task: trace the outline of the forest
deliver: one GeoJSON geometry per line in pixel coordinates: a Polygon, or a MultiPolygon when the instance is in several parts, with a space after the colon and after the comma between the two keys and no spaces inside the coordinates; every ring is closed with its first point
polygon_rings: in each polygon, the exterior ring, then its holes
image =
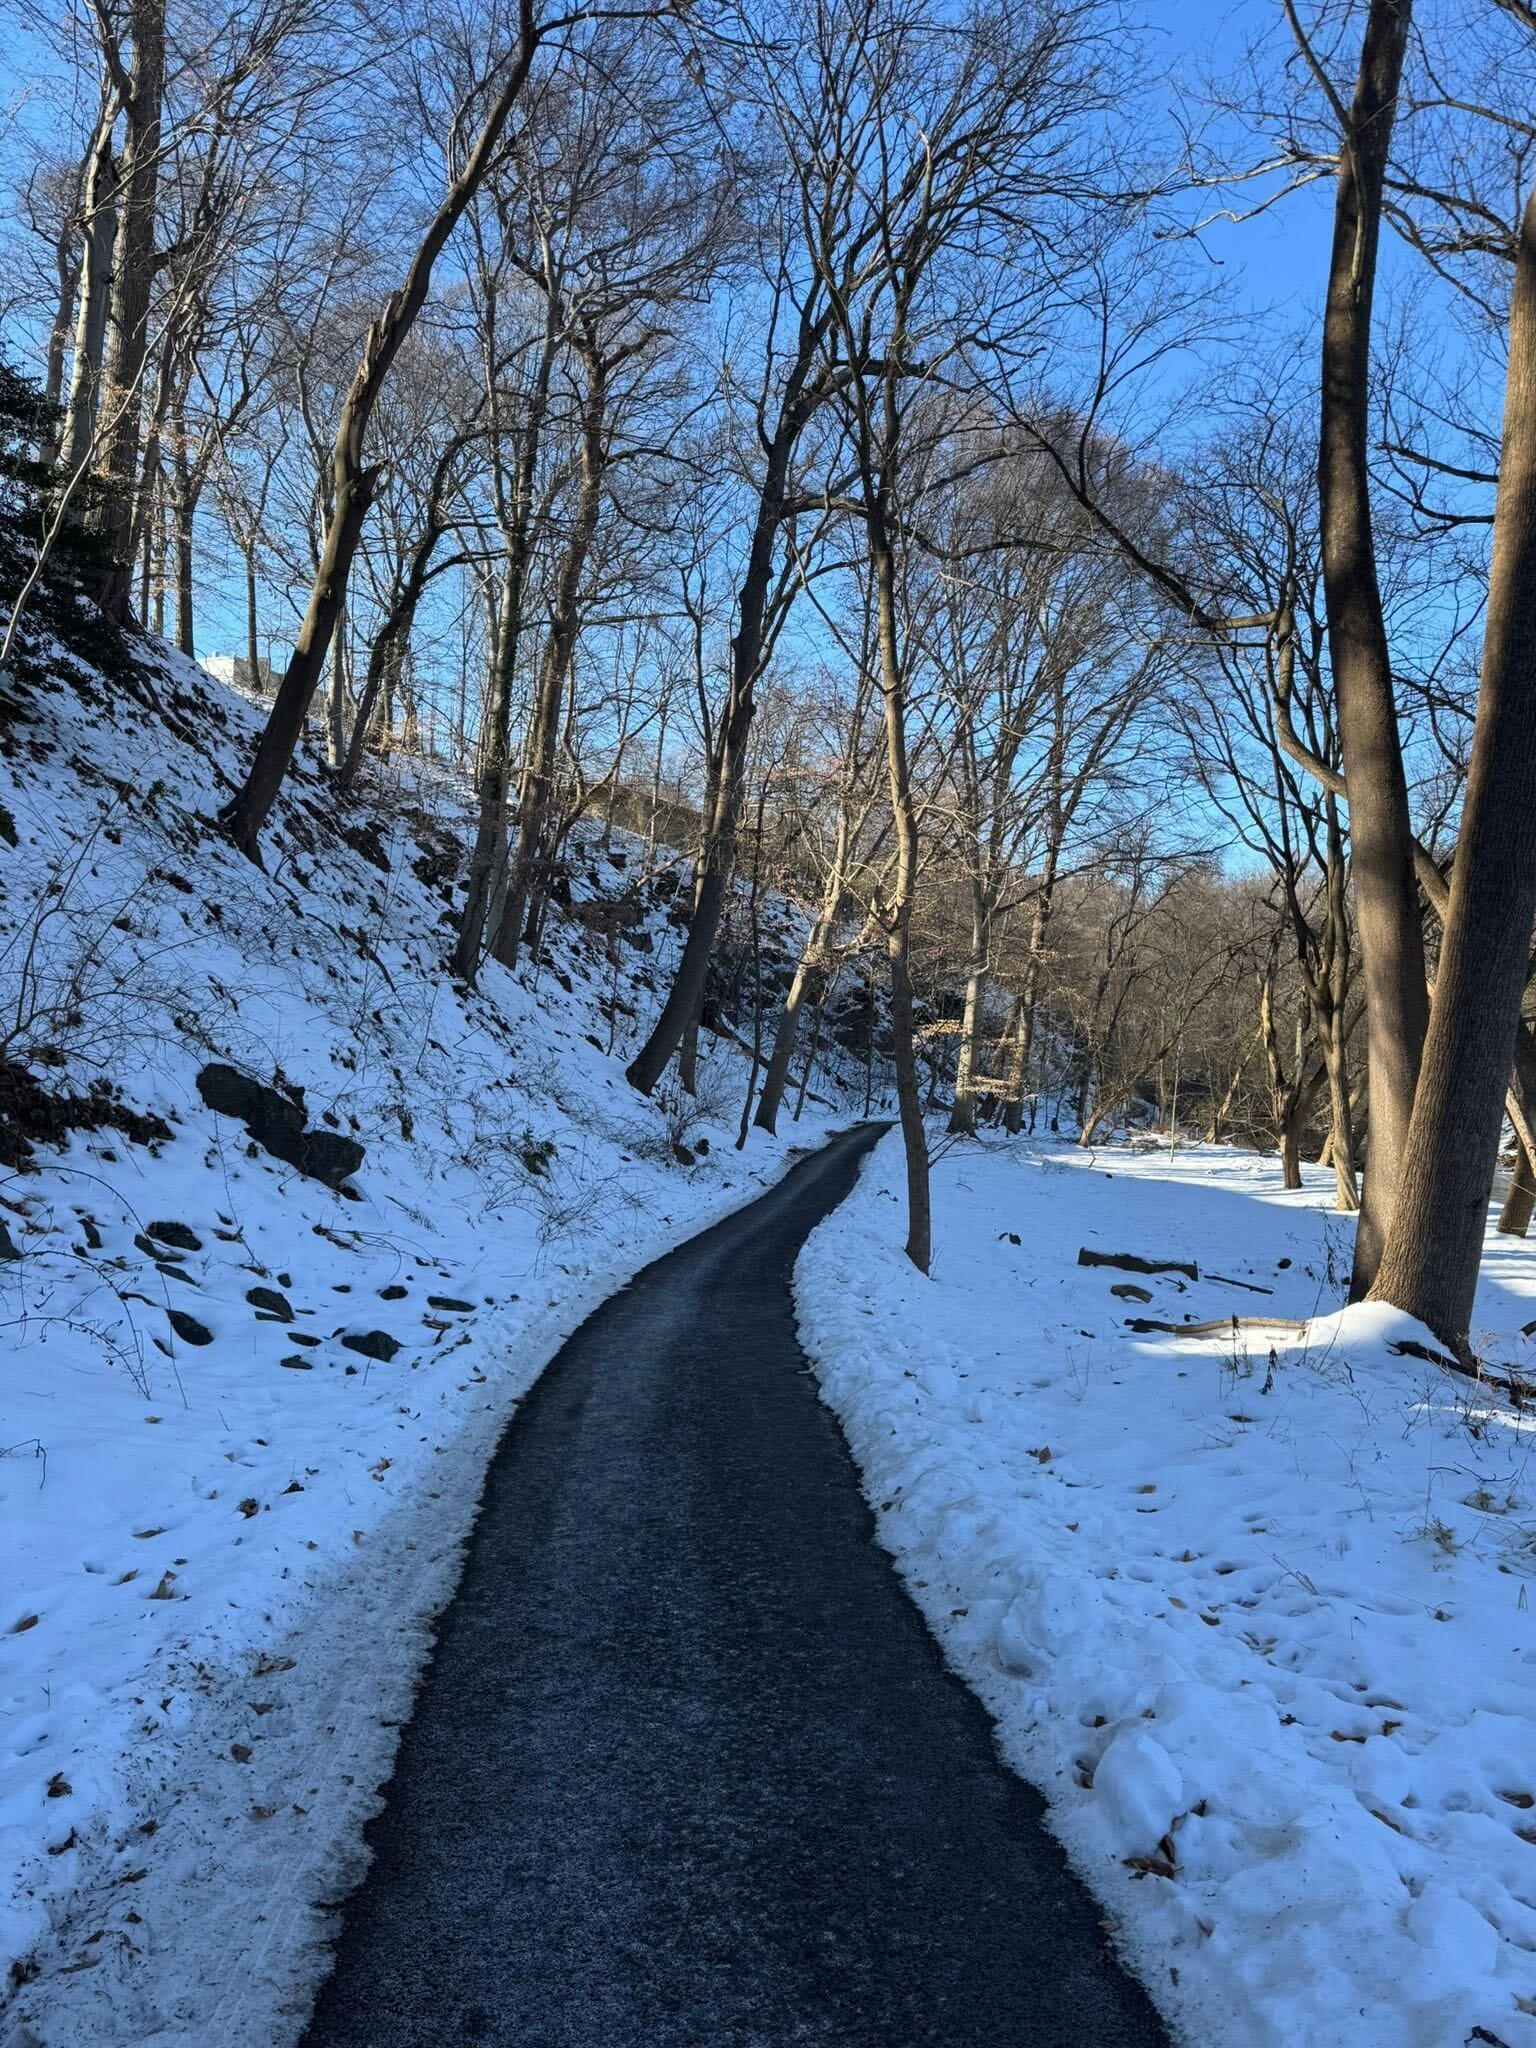
{"type": "MultiPolygon", "coordinates": [[[[385,1159],[454,1315],[470,1245],[496,1295],[570,1246],[594,1281],[676,1241],[809,1133],[890,1119],[877,1215],[867,1176],[843,1217],[845,1269],[815,1236],[798,1270],[800,1328],[874,1497],[912,1480],[869,1419],[848,1298],[923,1326],[963,1244],[1055,1245],[1052,1219],[1012,1216],[1019,1174],[1107,1171],[1158,1258],[1112,1242],[1078,1265],[1123,1264],[1133,1332],[1219,1336],[1229,1379],[1339,1309],[1430,1372],[1434,1404],[1498,1399],[1517,1421],[1530,1384],[1486,1290],[1520,1299],[1536,1184],[1536,18],[1531,0],[1250,0],[1228,9],[995,0],[0,0],[0,1167],[0,1274],[50,1271],[27,1231],[79,1234],[89,1175],[229,1126],[328,1195],[304,1227],[371,1261],[384,1232],[339,1208],[385,1159]],[[1159,1158],[1192,1245],[1211,1200],[1285,1199],[1198,1254],[1138,1203],[1159,1158]],[[1138,1284],[1242,1260],[1239,1307],[1138,1284]],[[39,1153],[63,1148],[62,1208],[33,1193],[39,1153]],[[1315,1236],[1276,1263],[1281,1228],[1306,1210],[1315,1236]]],[[[121,1276],[107,1324],[56,1276],[3,1326],[21,1339],[50,1328],[155,1386],[121,1276]]],[[[123,1248],[158,1290],[185,1258],[115,1180],[123,1248]]],[[[280,1189],[243,1303],[286,1325],[280,1189]]],[[[1119,1860],[1155,1889],[1180,1869],[1173,1812],[1119,1860]]],[[[210,1149],[191,1252],[246,1227],[217,1197],[210,1149]]],[[[219,1347],[226,1326],[181,1305],[174,1335],[219,1347]]],[[[1002,1280],[977,1271],[964,1313],[996,1314],[1002,1280]]],[[[1272,2037],[1322,2046],[1335,2036],[1293,2011],[1272,2037]]],[[[246,2040],[229,2011],[187,2041],[246,2040]]],[[[14,1938],[24,1990],[39,1919],[14,1938]]],[[[1064,1238],[1041,1283],[1077,1273],[1064,1238]]],[[[673,2040],[656,2020],[610,2042],[673,2040]]]]}
{"type": "Polygon", "coordinates": [[[648,1091],[695,1034],[731,878],[793,888],[820,907],[769,1040],[758,1118],[771,1128],[801,1021],[831,977],[867,970],[885,985],[910,1165],[910,1256],[926,1264],[924,1111],[944,1099],[952,1131],[1066,1114],[1085,1141],[1131,1114],[1330,1162],[1343,1209],[1364,1202],[1354,1280],[1464,1343],[1486,1190],[1507,1111],[1521,1164],[1505,1227],[1526,1228],[1535,1051],[1520,1017],[1536,871],[1525,851],[1526,607],[1522,217],[1533,24],[1520,4],[1410,18],[1399,4],[1277,22],[1206,97],[1158,95],[1158,43],[1085,6],[1011,5],[972,17],[913,4],[758,10],[469,8],[453,22],[335,17],[300,0],[179,11],[138,4],[19,12],[11,129],[6,291],[12,560],[5,661],[13,667],[39,582],[73,574],[108,617],[211,652],[272,699],[258,750],[221,823],[252,859],[305,720],[319,717],[339,789],[397,750],[425,750],[473,776],[480,809],[451,972],[534,945],[571,822],[594,812],[685,835],[697,855],[689,945],[629,1078],[648,1091]],[[1321,180],[1334,185],[1325,305],[1310,329],[1230,322],[1201,235],[1209,217],[1272,211],[1321,180]]]}

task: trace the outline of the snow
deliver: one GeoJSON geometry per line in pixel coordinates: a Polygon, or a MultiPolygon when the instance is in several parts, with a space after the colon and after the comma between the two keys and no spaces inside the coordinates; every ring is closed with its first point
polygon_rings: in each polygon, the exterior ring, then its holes
{"type": "MultiPolygon", "coordinates": [[[[745,1064],[729,1040],[707,1037],[702,1104],[641,1103],[622,1074],[674,959],[679,933],[637,841],[583,833],[545,964],[460,992],[442,974],[453,909],[443,872],[470,823],[463,789],[419,763],[344,814],[308,765],[289,788],[260,874],[206,828],[256,726],[254,709],[170,655],[153,655],[153,698],[81,673],[0,738],[5,1051],[76,1096],[106,1077],[164,1136],[79,1129],[0,1182],[0,1410],[0,1966],[3,2048],[264,2048],[296,2038],[324,1960],[330,1912],[365,1867],[364,1837],[500,1431],[567,1331],[645,1261],[753,1195],[847,1111],[834,1088],[780,1139],[733,1149],[745,1064]],[[303,1087],[308,1118],[367,1147],[349,1197],[280,1165],[200,1100],[195,1076],[212,1059],[303,1087]],[[399,1347],[386,1359],[347,1344],[378,1332],[399,1347]]],[[[1530,1425],[1503,1397],[1397,1348],[1425,1334],[1382,1308],[1339,1311],[1351,1226],[1326,1212],[1331,1176],[1285,1195],[1271,1163],[1231,1150],[962,1144],[935,1165],[936,1268],[925,1281],[903,1259],[900,1142],[891,1136],[798,1264],[804,1338],[859,1463],[880,1531],[952,1664],[990,1708],[1006,1761],[1044,1789],[1054,1827],[1177,2034],[1206,2048],[1443,2048],[1473,2040],[1536,2048],[1536,1490],[1530,1425]],[[1237,1314],[1310,1319],[1304,1336],[1252,1328],[1211,1340],[1129,1330],[1127,1320],[1198,1321],[1237,1314]],[[1076,1264],[1082,1247],[1197,1263],[1199,1281],[1076,1264]]],[[[1491,1238],[1477,1307],[1478,1348],[1510,1369],[1531,1364],[1536,1245],[1491,1238]]],[[[799,913],[771,903],[764,914],[793,946],[799,913]]]]}
{"type": "Polygon", "coordinates": [[[355,807],[338,839],[330,794],[307,767],[290,787],[261,874],[205,826],[257,725],[253,709],[170,654],[154,655],[155,708],[82,673],[10,737],[0,767],[0,801],[13,828],[0,942],[19,1007],[0,1032],[50,1085],[79,1092],[105,1074],[170,1133],[149,1146],[109,1129],[79,1132],[0,1184],[0,1215],[22,1256],[0,1268],[0,1980],[14,1992],[0,2022],[5,2048],[292,2042],[325,1962],[326,1910],[361,1873],[363,1841],[499,1432],[564,1335],[648,1259],[760,1191],[834,1118],[830,1102],[734,1151],[745,1064],[726,1041],[706,1037],[700,1111],[639,1100],[622,1076],[679,943],[663,896],[651,891],[611,943],[580,906],[633,880],[645,857],[637,841],[581,839],[573,911],[553,915],[549,963],[516,978],[488,965],[479,995],[456,990],[441,971],[452,913],[429,856],[469,829],[465,792],[429,769],[355,807]],[[256,1151],[240,1124],[203,1107],[195,1076],[213,1058],[302,1086],[310,1124],[357,1135],[367,1150],[350,1199],[256,1151]],[[345,1343],[376,1331],[400,1347],[386,1361],[345,1343]],[[186,1341],[170,1313],[193,1318],[212,1341],[186,1341]]]}
{"type": "MultiPolygon", "coordinates": [[[[795,1282],[803,1337],[859,1464],[881,1535],[953,1666],[989,1707],[1005,1760],[1045,1792],[1051,1824],[1179,2038],[1210,2048],[1445,2048],[1471,2040],[1528,2048],[1536,2043],[1536,1490],[1531,1424],[1496,1393],[1390,1347],[1427,1334],[1387,1309],[1335,1310],[1348,1269],[1349,1221],[1326,1214],[1331,1174],[1284,1194],[1274,1164],[1236,1151],[963,1145],[936,1163],[934,1276],[924,1281],[901,1255],[901,1149],[893,1134],[871,1156],[856,1191],[807,1243],[795,1282]],[[1128,1317],[1197,1322],[1237,1313],[1312,1319],[1304,1337],[1255,1330],[1202,1341],[1126,1330],[1128,1317]],[[1197,1263],[1199,1282],[1077,1265],[1082,1247],[1197,1263]],[[1124,1283],[1146,1288],[1151,1304],[1110,1294],[1124,1283]]],[[[1476,1319],[1482,1347],[1510,1367],[1530,1363],[1522,1326],[1536,1317],[1536,1245],[1491,1237],[1476,1319]]]]}

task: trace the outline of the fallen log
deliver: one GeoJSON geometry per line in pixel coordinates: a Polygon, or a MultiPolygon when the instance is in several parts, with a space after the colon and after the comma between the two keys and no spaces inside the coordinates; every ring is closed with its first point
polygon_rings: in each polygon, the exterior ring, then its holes
{"type": "Polygon", "coordinates": [[[1194,1262],[1149,1260],[1130,1253],[1107,1253],[1084,1247],[1079,1250],[1077,1264],[1084,1267],[1112,1267],[1143,1274],[1179,1273],[1194,1282],[1200,1279],[1198,1266],[1194,1262]]]}
{"type": "Polygon", "coordinates": [[[1126,1327],[1134,1333],[1164,1333],[1197,1338],[1238,1334],[1246,1330],[1279,1331],[1294,1335],[1304,1334],[1308,1326],[1306,1320],[1259,1316],[1245,1317],[1230,1316],[1189,1323],[1179,1323],[1136,1317],[1126,1319],[1126,1327]]]}

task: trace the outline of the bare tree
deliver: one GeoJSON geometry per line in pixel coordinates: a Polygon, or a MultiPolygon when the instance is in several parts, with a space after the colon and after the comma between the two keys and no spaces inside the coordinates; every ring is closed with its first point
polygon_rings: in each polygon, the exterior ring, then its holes
{"type": "Polygon", "coordinates": [[[235,844],[255,861],[260,833],[293,755],[346,594],[348,576],[379,478],[363,457],[368,424],[397,353],[428,298],[436,261],[493,167],[509,119],[544,44],[568,30],[582,14],[540,17],[530,0],[517,0],[515,25],[509,35],[493,23],[488,49],[459,86],[445,136],[447,187],[412,254],[400,287],[389,297],[370,325],[357,369],[341,408],[332,448],[330,490],[321,556],[292,654],[244,785],[220,815],[235,844]]]}

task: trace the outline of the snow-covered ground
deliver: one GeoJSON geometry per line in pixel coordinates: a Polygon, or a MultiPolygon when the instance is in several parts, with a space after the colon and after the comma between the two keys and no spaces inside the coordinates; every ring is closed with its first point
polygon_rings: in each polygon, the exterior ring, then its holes
{"type": "Polygon", "coordinates": [[[755,1193],[836,1116],[826,1101],[778,1138],[732,1149],[746,1066],[732,1046],[707,1035],[701,1108],[639,1101],[622,1074],[679,939],[636,841],[578,841],[571,910],[553,913],[548,962],[518,978],[488,965],[478,995],[457,991],[441,971],[451,927],[451,868],[468,826],[463,792],[429,774],[343,813],[309,768],[285,797],[261,874],[206,828],[257,722],[250,706],[163,654],[141,699],[84,674],[11,731],[0,766],[4,886],[0,1055],[21,1055],[52,1090],[78,1096],[102,1079],[163,1130],[74,1129],[0,1183],[0,1358],[0,2037],[8,2048],[235,2048],[294,2039],[322,1958],[323,1912],[355,1878],[370,1815],[499,1430],[565,1332],[638,1265],[755,1193]],[[279,1162],[201,1100],[196,1076],[212,1060],[298,1086],[313,1130],[358,1138],[366,1157],[341,1193],[279,1162]]]}
{"type": "MultiPolygon", "coordinates": [[[[796,1273],[803,1335],[858,1461],[885,1542],[954,1666],[992,1711],[1005,1758],[1046,1793],[1053,1825],[1177,2034],[1202,2048],[1458,2048],[1468,2042],[1536,2045],[1536,1501],[1533,1424],[1473,1384],[1389,1347],[1422,1331],[1374,1308],[1333,1314],[1348,1269],[1349,1223],[1326,1213],[1332,1176],[1285,1195],[1273,1163],[1223,1149],[1075,1151],[967,1144],[935,1166],[935,1265],[926,1282],[902,1258],[900,1145],[893,1135],[875,1151],[853,1196],[811,1238],[796,1273]],[[1314,1317],[1306,1337],[1191,1340],[1127,1330],[1127,1318],[1202,1321],[1235,1313],[1314,1317]],[[1081,1247],[1195,1264],[1199,1281],[1078,1265],[1081,1247]]],[[[1483,1350],[1514,1366],[1529,1358],[1536,1308],[1536,1246],[1492,1238],[1476,1319],[1483,1350]]]]}
{"type": "MultiPolygon", "coordinates": [[[[82,673],[0,736],[0,1147],[17,1149],[16,1059],[66,1108],[0,1176],[0,2036],[4,2048],[250,2048],[293,2041],[324,1958],[325,1906],[348,1889],[498,1432],[565,1333],[630,1271],[775,1178],[791,1152],[848,1115],[833,1086],[783,1138],[733,1149],[745,1064],[729,1039],[708,1037],[702,1104],[640,1103],[621,1072],[679,943],[672,882],[633,840],[579,836],[544,964],[460,992],[442,974],[467,815],[463,790],[422,768],[342,810],[310,766],[286,793],[261,874],[206,828],[256,725],[252,707],[159,654],[137,694],[82,673]],[[341,1191],[278,1161],[198,1093],[209,1061],[300,1089],[309,1130],[365,1148],[341,1191]]],[[[962,1145],[938,1160],[933,1280],[903,1260],[899,1143],[893,1135],[804,1253],[797,1280],[804,1331],[893,1553],[951,1660],[989,1705],[1008,1761],[1046,1790],[1056,1828],[1174,2027],[1204,2048],[1536,2048],[1536,1486],[1531,1431],[1503,1397],[1390,1348],[1408,1330],[1375,1310],[1338,1314],[1351,1226],[1326,1212],[1332,1177],[1286,1196],[1271,1163],[1232,1151],[962,1145]],[[1313,1317],[1307,1334],[1182,1339],[1126,1325],[1237,1314],[1313,1317]],[[1198,1280],[1077,1264],[1081,1247],[1194,1264],[1198,1280]]],[[[1479,1349],[1518,1369],[1536,1348],[1536,1246],[1492,1238],[1478,1308],[1479,1349]]],[[[792,945],[795,912],[768,909],[792,945]]]]}

